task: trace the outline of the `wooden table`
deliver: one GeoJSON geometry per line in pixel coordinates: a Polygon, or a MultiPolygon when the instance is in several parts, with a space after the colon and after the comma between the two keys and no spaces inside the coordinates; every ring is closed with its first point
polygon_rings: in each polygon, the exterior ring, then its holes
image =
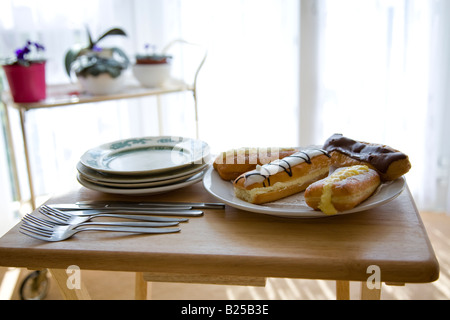
{"type": "MultiPolygon", "coordinates": [[[[145,297],[144,277],[147,281],[164,281],[214,283],[228,283],[248,285],[263,285],[267,277],[337,280],[337,299],[349,299],[349,281],[360,281],[362,285],[362,298],[380,298],[380,288],[369,288],[368,283],[377,284],[371,281],[380,275],[380,281],[389,284],[426,283],[436,281],[439,275],[439,266],[432,247],[409,190],[407,188],[399,197],[389,203],[367,211],[353,214],[316,219],[290,219],[243,211],[227,206],[225,210],[206,210],[203,217],[191,218],[189,222],[182,224],[180,233],[161,235],[127,235],[115,233],[89,232],[80,233],[67,241],[52,243],[39,241],[20,234],[17,225],[0,239],[0,265],[34,269],[49,268],[67,298],[88,298],[86,288],[71,290],[66,286],[68,266],[75,265],[81,269],[137,272],[137,298],[145,297]]],[[[166,194],[142,197],[113,196],[82,188],[76,191],[50,199],[48,203],[71,202],[82,200],[124,200],[217,201],[205,191],[200,182],[192,186],[166,194]]]]}

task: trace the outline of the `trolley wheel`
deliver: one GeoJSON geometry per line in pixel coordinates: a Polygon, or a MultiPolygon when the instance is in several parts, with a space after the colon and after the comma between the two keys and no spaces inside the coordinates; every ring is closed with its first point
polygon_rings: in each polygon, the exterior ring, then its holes
{"type": "Polygon", "coordinates": [[[47,276],[47,269],[42,270],[38,270],[31,273],[24,279],[20,287],[19,292],[21,300],[41,300],[45,298],[48,292],[49,288],[49,279],[47,276]]]}

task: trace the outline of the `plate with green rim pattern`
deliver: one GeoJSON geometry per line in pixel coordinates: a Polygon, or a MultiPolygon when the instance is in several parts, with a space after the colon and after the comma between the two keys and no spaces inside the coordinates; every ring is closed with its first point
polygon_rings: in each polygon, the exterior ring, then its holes
{"type": "Polygon", "coordinates": [[[87,151],[81,156],[80,161],[83,165],[93,170],[104,173],[129,175],[158,174],[178,169],[194,164],[202,164],[209,155],[209,148],[208,144],[200,140],[174,136],[157,136],[155,137],[147,137],[133,138],[115,141],[98,146],[87,151]]]}
{"type": "Polygon", "coordinates": [[[98,183],[107,182],[105,183],[126,184],[138,184],[155,182],[167,182],[168,180],[182,178],[189,175],[192,175],[204,169],[208,166],[209,156],[203,164],[195,164],[178,169],[165,172],[159,174],[125,175],[124,174],[118,175],[103,173],[96,171],[86,167],[79,161],[76,166],[78,172],[85,180],[98,183]]]}
{"type": "Polygon", "coordinates": [[[160,186],[151,187],[135,188],[131,188],[111,187],[103,186],[92,183],[85,180],[78,174],[77,179],[80,184],[89,189],[97,191],[111,194],[134,195],[144,195],[159,194],[175,190],[186,187],[199,182],[203,179],[206,169],[204,169],[193,176],[183,181],[171,184],[160,186]]]}

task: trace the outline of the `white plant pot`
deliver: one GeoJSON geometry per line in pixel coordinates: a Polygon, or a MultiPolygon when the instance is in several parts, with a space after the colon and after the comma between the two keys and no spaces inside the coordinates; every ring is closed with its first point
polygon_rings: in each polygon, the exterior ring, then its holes
{"type": "Polygon", "coordinates": [[[170,77],[171,68],[170,64],[166,63],[167,64],[152,64],[154,65],[137,64],[133,65],[132,70],[135,77],[140,83],[142,86],[151,88],[152,87],[156,87],[164,85],[164,83],[168,81],[170,77]]]}
{"type": "Polygon", "coordinates": [[[124,87],[126,78],[123,71],[122,74],[116,78],[112,78],[108,73],[103,73],[97,76],[90,75],[86,77],[82,76],[77,77],[80,84],[83,89],[87,92],[93,95],[107,95],[117,93],[121,91],[124,87]]]}

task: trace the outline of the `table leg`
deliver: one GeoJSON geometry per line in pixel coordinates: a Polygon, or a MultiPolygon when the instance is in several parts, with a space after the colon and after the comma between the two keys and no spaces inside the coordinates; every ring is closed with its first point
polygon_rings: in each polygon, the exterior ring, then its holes
{"type": "Polygon", "coordinates": [[[68,283],[70,280],[66,270],[64,269],[49,269],[53,279],[55,280],[58,285],[59,289],[65,300],[91,300],[90,296],[87,290],[82,282],[78,283],[78,285],[73,288],[69,288],[68,283]]]}
{"type": "Polygon", "coordinates": [[[138,300],[147,300],[147,281],[144,280],[143,273],[141,272],[136,272],[135,279],[135,299],[138,300]]]}
{"type": "Polygon", "coordinates": [[[30,191],[30,198],[31,206],[33,210],[36,209],[35,196],[31,167],[30,159],[29,155],[27,139],[26,128],[26,120],[25,116],[26,110],[22,108],[20,108],[20,120],[24,146],[24,150],[26,163],[28,178],[29,187],[30,191]]]}
{"type": "Polygon", "coordinates": [[[350,282],[348,281],[336,281],[336,296],[337,300],[350,300],[350,282]]]}
{"type": "Polygon", "coordinates": [[[374,288],[372,289],[368,288],[367,284],[366,282],[362,282],[361,285],[361,300],[380,300],[381,298],[381,287],[379,288],[374,288]]]}

